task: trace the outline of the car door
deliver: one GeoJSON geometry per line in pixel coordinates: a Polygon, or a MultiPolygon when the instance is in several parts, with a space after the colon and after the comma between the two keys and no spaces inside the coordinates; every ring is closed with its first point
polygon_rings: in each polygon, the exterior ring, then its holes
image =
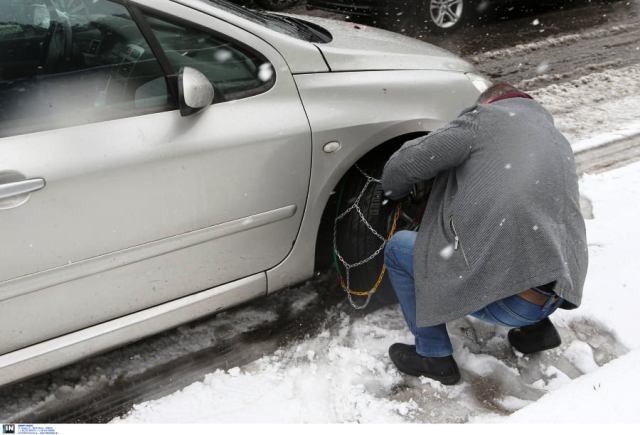
{"type": "Polygon", "coordinates": [[[118,0],[37,0],[12,4],[11,18],[0,17],[0,197],[0,354],[269,269],[289,253],[299,227],[310,176],[310,128],[286,63],[274,49],[261,40],[219,20],[184,7],[180,19],[162,11],[134,10],[118,0]],[[176,71],[186,64],[203,70],[217,90],[213,105],[203,112],[183,117],[177,109],[176,71]]]}

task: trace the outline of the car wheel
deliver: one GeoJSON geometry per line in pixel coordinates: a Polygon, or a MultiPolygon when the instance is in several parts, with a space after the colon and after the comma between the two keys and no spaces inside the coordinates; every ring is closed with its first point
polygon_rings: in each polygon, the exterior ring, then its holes
{"type": "Polygon", "coordinates": [[[266,9],[277,11],[283,10],[296,4],[300,0],[256,0],[256,3],[266,9]]]}
{"type": "MultiPolygon", "coordinates": [[[[404,229],[416,230],[423,214],[428,194],[428,183],[423,184],[417,189],[413,199],[404,201],[400,204],[385,198],[384,193],[379,182],[384,165],[390,154],[382,156],[378,155],[365,161],[361,161],[356,167],[352,168],[338,188],[338,196],[337,219],[334,223],[334,264],[341,278],[341,286],[346,287],[347,270],[340,257],[350,265],[357,264],[370,257],[369,261],[349,269],[349,289],[356,291],[368,291],[375,287],[384,264],[384,250],[380,248],[388,237],[395,218],[399,204],[401,212],[397,220],[396,231],[404,229]],[[353,207],[357,201],[359,211],[353,207]]],[[[369,312],[397,302],[397,299],[386,272],[364,312],[369,312]]],[[[368,300],[366,296],[353,296],[353,302],[360,307],[368,300]]]]}
{"type": "Polygon", "coordinates": [[[439,33],[446,33],[455,31],[469,23],[476,14],[477,1],[471,0],[424,0],[422,14],[426,23],[431,31],[439,33]]]}

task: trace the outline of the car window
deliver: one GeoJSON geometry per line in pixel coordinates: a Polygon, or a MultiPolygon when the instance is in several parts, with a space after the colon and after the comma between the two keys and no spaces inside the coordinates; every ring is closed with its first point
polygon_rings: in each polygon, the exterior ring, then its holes
{"type": "Polygon", "coordinates": [[[200,71],[210,80],[218,94],[217,100],[227,101],[258,94],[266,91],[273,85],[275,78],[272,66],[268,60],[252,49],[221,35],[184,24],[153,16],[146,15],[147,21],[173,68],[177,71],[186,66],[192,67],[200,71]]]}
{"type": "Polygon", "coordinates": [[[0,131],[1,136],[130,116],[168,109],[171,101],[164,73],[135,23],[124,6],[107,0],[1,0],[0,5],[0,131]]]}

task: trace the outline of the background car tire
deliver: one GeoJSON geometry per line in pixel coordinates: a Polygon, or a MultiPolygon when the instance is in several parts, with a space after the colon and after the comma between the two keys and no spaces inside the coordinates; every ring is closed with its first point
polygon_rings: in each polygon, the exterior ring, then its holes
{"type": "MultiPolygon", "coordinates": [[[[336,224],[336,243],[339,252],[347,262],[353,264],[370,256],[380,247],[381,241],[366,226],[355,211],[351,211],[336,224]]],[[[380,183],[370,183],[360,200],[359,205],[364,217],[379,234],[386,238],[391,227],[397,203],[386,199],[380,183]]],[[[361,291],[368,290],[373,287],[384,265],[384,255],[383,251],[369,262],[352,269],[350,273],[351,289],[361,291]]],[[[367,180],[357,168],[352,168],[338,189],[338,215],[354,203],[363,189],[367,180]]],[[[427,183],[424,184],[420,199],[410,204],[403,203],[403,208],[412,220],[402,219],[398,221],[398,229],[415,229],[421,218],[426,204],[427,183]]],[[[388,305],[397,303],[397,298],[389,280],[388,273],[385,273],[384,279],[364,312],[371,312],[388,305]]],[[[383,167],[392,152],[378,154],[358,163],[358,167],[367,174],[377,179],[381,178],[383,167]]],[[[363,304],[366,298],[362,297],[354,297],[356,304],[363,304]]],[[[345,277],[345,271],[340,263],[339,267],[341,275],[345,277]]]]}
{"type": "Polygon", "coordinates": [[[258,5],[266,9],[277,11],[280,11],[292,6],[299,2],[299,0],[254,0],[258,5]]]}
{"type": "Polygon", "coordinates": [[[440,25],[434,21],[431,6],[441,0],[423,0],[409,3],[397,3],[390,2],[387,8],[379,10],[375,17],[369,18],[365,24],[371,25],[395,32],[412,36],[429,34],[427,33],[444,34],[453,33],[478,21],[482,15],[479,10],[486,10],[489,3],[482,0],[450,0],[459,2],[460,13],[455,23],[449,22],[440,25]]]}
{"type": "Polygon", "coordinates": [[[480,0],[422,0],[421,7],[418,16],[423,18],[423,22],[427,26],[429,31],[436,33],[449,33],[454,32],[472,23],[478,16],[478,8],[481,2],[480,0]]]}

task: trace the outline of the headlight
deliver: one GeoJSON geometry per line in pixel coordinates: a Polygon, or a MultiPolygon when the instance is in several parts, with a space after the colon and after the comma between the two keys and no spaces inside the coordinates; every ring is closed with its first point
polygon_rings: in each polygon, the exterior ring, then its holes
{"type": "Polygon", "coordinates": [[[481,93],[488,89],[493,83],[486,77],[479,74],[473,73],[467,73],[466,75],[472,83],[477,90],[481,93]]]}

